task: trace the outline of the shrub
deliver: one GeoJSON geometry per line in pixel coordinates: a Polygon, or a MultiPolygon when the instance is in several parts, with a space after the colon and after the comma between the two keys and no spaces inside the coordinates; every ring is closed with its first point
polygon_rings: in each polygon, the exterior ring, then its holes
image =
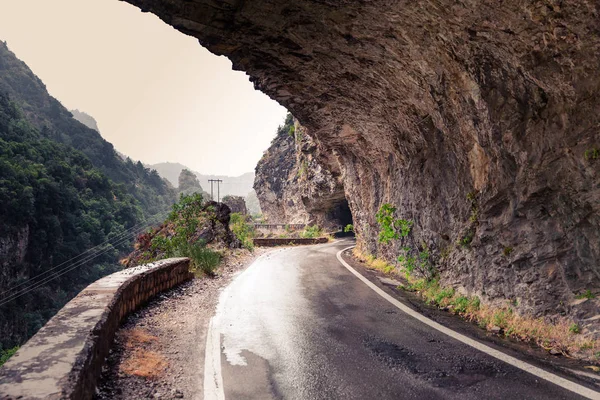
{"type": "Polygon", "coordinates": [[[253,242],[254,232],[253,227],[247,223],[244,216],[238,213],[232,213],[230,219],[230,228],[235,235],[240,241],[243,247],[253,252],[254,246],[253,242]]]}
{"type": "Polygon", "coordinates": [[[303,238],[316,238],[321,236],[322,232],[318,225],[314,225],[310,226],[310,225],[306,227],[304,231],[300,233],[300,237],[303,238]]]}
{"type": "Polygon", "coordinates": [[[14,355],[19,348],[18,346],[10,349],[2,350],[0,347],[0,366],[2,366],[8,359],[14,355]]]}
{"type": "Polygon", "coordinates": [[[464,296],[459,296],[453,300],[452,303],[454,306],[454,310],[459,313],[465,313],[469,310],[470,302],[468,298],[464,296]]]}
{"type": "Polygon", "coordinates": [[[207,275],[212,276],[219,264],[221,259],[220,253],[206,247],[203,243],[199,242],[195,244],[183,243],[178,246],[169,256],[188,257],[191,261],[191,266],[193,270],[202,272],[207,275]]]}
{"type": "Polygon", "coordinates": [[[347,233],[348,232],[354,232],[354,229],[353,224],[349,224],[345,226],[343,231],[347,233]]]}

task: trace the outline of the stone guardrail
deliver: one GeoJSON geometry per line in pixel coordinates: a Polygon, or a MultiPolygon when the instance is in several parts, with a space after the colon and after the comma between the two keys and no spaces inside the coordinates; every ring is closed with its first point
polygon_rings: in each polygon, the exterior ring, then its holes
{"type": "Polygon", "coordinates": [[[289,245],[306,245],[326,243],[330,240],[327,238],[254,238],[253,242],[255,246],[272,247],[276,246],[289,245]]]}
{"type": "Polygon", "coordinates": [[[255,229],[276,230],[287,230],[285,229],[294,230],[303,230],[306,226],[306,224],[254,224],[255,229]]]}
{"type": "Polygon", "coordinates": [[[4,365],[0,369],[0,399],[5,400],[61,399],[78,400],[92,399],[102,367],[111,347],[116,332],[122,320],[131,312],[137,309],[153,296],[192,278],[193,274],[189,272],[189,258],[174,258],[120,271],[100,279],[87,287],[66,305],[4,365]]]}

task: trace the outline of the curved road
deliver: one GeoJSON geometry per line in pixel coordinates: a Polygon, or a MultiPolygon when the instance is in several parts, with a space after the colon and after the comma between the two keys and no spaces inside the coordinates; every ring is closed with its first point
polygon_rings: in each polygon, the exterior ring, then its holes
{"type": "MultiPolygon", "coordinates": [[[[337,260],[336,253],[353,243],[346,240],[324,245],[279,249],[261,256],[223,291],[215,317],[212,319],[206,347],[204,400],[219,399],[524,399],[577,399],[586,398],[506,363],[448,336],[404,313],[356,277],[337,260]]],[[[599,398],[598,393],[579,387],[588,391],[587,398],[599,398]]]]}

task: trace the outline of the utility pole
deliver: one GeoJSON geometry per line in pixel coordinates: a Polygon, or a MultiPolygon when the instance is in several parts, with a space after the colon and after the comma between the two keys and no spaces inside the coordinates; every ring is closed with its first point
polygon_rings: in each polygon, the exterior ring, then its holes
{"type": "Polygon", "coordinates": [[[220,183],[224,182],[223,181],[219,179],[209,179],[208,181],[210,182],[211,186],[211,200],[215,201],[214,200],[213,191],[213,183],[217,183],[218,198],[217,202],[220,202],[220,183]]]}

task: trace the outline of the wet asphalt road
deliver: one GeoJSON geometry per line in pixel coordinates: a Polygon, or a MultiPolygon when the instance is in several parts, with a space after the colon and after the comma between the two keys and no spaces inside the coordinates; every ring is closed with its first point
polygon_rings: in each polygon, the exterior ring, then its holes
{"type": "Polygon", "coordinates": [[[354,276],[337,261],[335,253],[353,243],[349,240],[324,245],[280,249],[261,257],[227,287],[222,294],[214,322],[220,334],[222,380],[226,399],[543,399],[578,399],[582,397],[478,351],[439,332],[408,316],[387,302],[354,276]]]}

